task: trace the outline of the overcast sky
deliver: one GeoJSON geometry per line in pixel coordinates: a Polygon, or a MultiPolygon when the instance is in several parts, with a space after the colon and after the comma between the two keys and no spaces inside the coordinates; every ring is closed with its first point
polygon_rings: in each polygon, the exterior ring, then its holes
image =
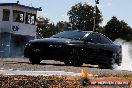
{"type": "MultiPolygon", "coordinates": [[[[59,21],[69,21],[67,14],[67,13],[71,8],[71,7],[80,2],[85,2],[89,3],[94,4],[94,1],[96,0],[19,0],[20,2],[20,4],[27,5],[27,6],[42,7],[42,10],[44,11],[38,12],[38,16],[41,16],[46,17],[50,19],[50,22],[57,23],[59,21]]],[[[112,16],[116,16],[119,20],[124,20],[127,24],[128,22],[128,25],[132,27],[132,10],[131,12],[132,6],[132,0],[100,0],[100,4],[98,6],[100,10],[101,11],[103,16],[103,20],[102,25],[104,25],[110,20],[112,16]]],[[[0,3],[12,3],[17,2],[17,0],[0,0],[0,3]]]]}

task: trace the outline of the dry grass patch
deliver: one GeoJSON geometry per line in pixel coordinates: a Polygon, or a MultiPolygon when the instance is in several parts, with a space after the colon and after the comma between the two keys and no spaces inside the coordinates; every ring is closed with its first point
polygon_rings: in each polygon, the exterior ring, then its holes
{"type": "MultiPolygon", "coordinates": [[[[85,87],[80,85],[80,81],[82,77],[68,76],[31,76],[27,75],[29,76],[25,75],[0,75],[0,88],[128,88],[132,88],[132,84],[131,87],[129,86],[89,86],[85,87]]],[[[107,79],[105,78],[110,79],[127,79],[132,81],[132,75],[127,75],[129,76],[115,77],[100,77],[94,78],[95,80],[98,79],[107,79]]]]}

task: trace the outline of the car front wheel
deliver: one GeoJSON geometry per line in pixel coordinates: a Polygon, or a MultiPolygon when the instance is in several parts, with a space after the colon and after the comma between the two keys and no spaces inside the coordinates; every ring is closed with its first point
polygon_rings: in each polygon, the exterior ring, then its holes
{"type": "Polygon", "coordinates": [[[73,65],[74,66],[78,66],[76,67],[82,66],[83,63],[79,60],[75,60],[71,62],[73,65]]]}
{"type": "Polygon", "coordinates": [[[82,65],[83,63],[81,61],[77,60],[73,60],[71,61],[67,61],[63,62],[66,64],[64,65],[71,66],[77,66],[78,67],[82,65]]]}
{"type": "Polygon", "coordinates": [[[64,61],[65,65],[67,66],[71,66],[73,64],[69,61],[64,61]]]}

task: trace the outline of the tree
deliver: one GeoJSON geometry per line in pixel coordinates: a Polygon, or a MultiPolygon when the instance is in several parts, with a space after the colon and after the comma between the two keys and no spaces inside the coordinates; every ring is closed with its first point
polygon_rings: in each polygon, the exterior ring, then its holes
{"type": "Polygon", "coordinates": [[[38,38],[42,38],[49,37],[55,33],[56,29],[54,24],[53,23],[49,23],[49,19],[48,18],[38,17],[37,22],[37,32],[36,30],[37,34],[36,33],[37,37],[38,38]]]}
{"type": "Polygon", "coordinates": [[[84,4],[80,3],[79,3],[74,6],[73,5],[70,11],[68,11],[68,12],[70,23],[73,25],[71,26],[81,30],[88,30],[92,31],[93,30],[94,22],[94,17],[97,17],[95,18],[96,22],[95,27],[98,28],[99,27],[99,23],[101,23],[103,19],[102,18],[101,12],[99,10],[97,6],[96,9],[96,13],[95,15],[94,6],[90,5],[85,2],[84,4]]]}
{"type": "Polygon", "coordinates": [[[96,32],[103,33],[104,31],[104,27],[100,26],[99,26],[97,30],[96,28],[96,32]]]}
{"type": "Polygon", "coordinates": [[[120,21],[114,16],[113,16],[110,21],[108,21],[104,29],[105,29],[104,34],[110,38],[110,39],[114,40],[118,38],[121,38],[126,40],[130,40],[131,39],[131,35],[132,31],[131,32],[132,28],[131,30],[130,26],[127,26],[129,25],[122,20],[120,21]]]}
{"type": "Polygon", "coordinates": [[[69,22],[59,21],[56,25],[57,32],[64,31],[64,30],[68,30],[69,26],[70,28],[70,23],[69,22]]]}

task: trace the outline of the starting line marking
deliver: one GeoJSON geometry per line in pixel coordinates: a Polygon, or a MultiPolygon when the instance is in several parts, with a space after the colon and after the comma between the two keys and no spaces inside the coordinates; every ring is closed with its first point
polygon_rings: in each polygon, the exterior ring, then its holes
{"type": "Polygon", "coordinates": [[[45,76],[54,75],[61,75],[74,76],[81,76],[81,73],[68,72],[62,71],[23,71],[10,69],[8,70],[0,70],[0,74],[11,75],[41,75],[45,76]]]}
{"type": "MultiPolygon", "coordinates": [[[[4,68],[0,68],[0,74],[11,75],[41,75],[45,76],[54,75],[59,75],[72,76],[82,76],[82,74],[80,73],[69,72],[61,71],[27,71],[15,70],[11,69],[11,68],[7,70],[4,68]]],[[[99,76],[97,75],[89,74],[89,76],[99,76]]]]}

